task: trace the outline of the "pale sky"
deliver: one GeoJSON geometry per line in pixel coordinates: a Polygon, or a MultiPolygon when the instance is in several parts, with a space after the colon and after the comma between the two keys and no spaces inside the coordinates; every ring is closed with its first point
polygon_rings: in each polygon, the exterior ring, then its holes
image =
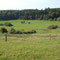
{"type": "Polygon", "coordinates": [[[60,0],[0,0],[0,10],[16,10],[29,9],[44,9],[49,7],[52,8],[60,8],[60,0]]]}

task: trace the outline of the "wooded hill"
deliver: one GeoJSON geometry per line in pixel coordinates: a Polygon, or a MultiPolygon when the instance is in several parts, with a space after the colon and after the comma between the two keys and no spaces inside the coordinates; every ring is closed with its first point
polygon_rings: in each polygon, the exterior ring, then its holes
{"type": "Polygon", "coordinates": [[[42,10],[35,9],[31,9],[23,10],[0,10],[0,20],[13,20],[18,19],[31,20],[56,20],[54,21],[60,20],[60,8],[55,8],[53,9],[47,8],[44,10],[40,9],[42,10]]]}

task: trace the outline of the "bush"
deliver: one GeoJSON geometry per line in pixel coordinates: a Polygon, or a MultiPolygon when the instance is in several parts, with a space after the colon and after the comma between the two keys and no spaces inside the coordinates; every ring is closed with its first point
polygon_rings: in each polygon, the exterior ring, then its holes
{"type": "Polygon", "coordinates": [[[59,27],[56,25],[51,25],[47,28],[50,29],[55,29],[59,27]]]}
{"type": "Polygon", "coordinates": [[[5,22],[4,25],[7,26],[13,26],[11,23],[7,22],[5,22]]]}
{"type": "Polygon", "coordinates": [[[21,21],[22,24],[25,24],[25,21],[21,21]]]}
{"type": "Polygon", "coordinates": [[[11,34],[29,34],[36,33],[36,31],[34,30],[25,30],[23,29],[19,31],[14,29],[15,28],[11,28],[9,32],[11,34]]]}
{"type": "Polygon", "coordinates": [[[20,31],[16,31],[16,34],[22,34],[22,32],[20,31]]]}
{"type": "Polygon", "coordinates": [[[60,17],[59,18],[58,16],[57,21],[60,21],[60,17]]]}
{"type": "Polygon", "coordinates": [[[36,31],[34,30],[24,30],[20,31],[20,33],[25,34],[29,34],[36,33],[36,31]]]}
{"type": "Polygon", "coordinates": [[[10,34],[29,34],[36,33],[36,31],[34,30],[24,30],[24,29],[20,31],[16,31],[16,30],[12,28],[10,31],[10,34]]]}
{"type": "Polygon", "coordinates": [[[0,31],[3,33],[7,33],[8,32],[6,28],[0,28],[0,31]]]}
{"type": "Polygon", "coordinates": [[[12,34],[16,34],[16,30],[13,28],[12,27],[9,33],[12,34]]]}
{"type": "Polygon", "coordinates": [[[3,24],[0,24],[0,26],[3,26],[3,24]]]}
{"type": "Polygon", "coordinates": [[[27,23],[30,24],[30,22],[27,23]]]}

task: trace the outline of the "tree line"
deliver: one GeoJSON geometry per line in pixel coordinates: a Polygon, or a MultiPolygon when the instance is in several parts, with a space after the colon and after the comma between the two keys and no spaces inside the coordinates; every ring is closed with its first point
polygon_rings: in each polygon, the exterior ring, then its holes
{"type": "Polygon", "coordinates": [[[60,8],[53,8],[55,9],[51,8],[53,9],[47,8],[46,9],[42,10],[44,9],[39,10],[37,9],[33,9],[19,10],[0,10],[0,20],[14,20],[18,19],[31,20],[56,20],[54,21],[60,20],[60,8]]]}

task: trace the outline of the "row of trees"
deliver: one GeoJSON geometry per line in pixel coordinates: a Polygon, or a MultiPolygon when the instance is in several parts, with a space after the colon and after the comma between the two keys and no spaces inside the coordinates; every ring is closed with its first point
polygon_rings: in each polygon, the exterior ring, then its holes
{"type": "Polygon", "coordinates": [[[0,20],[13,20],[18,19],[31,20],[59,20],[60,18],[60,8],[51,9],[49,8],[44,9],[46,10],[41,10],[35,9],[34,11],[34,9],[20,10],[0,10],[0,20]]]}

